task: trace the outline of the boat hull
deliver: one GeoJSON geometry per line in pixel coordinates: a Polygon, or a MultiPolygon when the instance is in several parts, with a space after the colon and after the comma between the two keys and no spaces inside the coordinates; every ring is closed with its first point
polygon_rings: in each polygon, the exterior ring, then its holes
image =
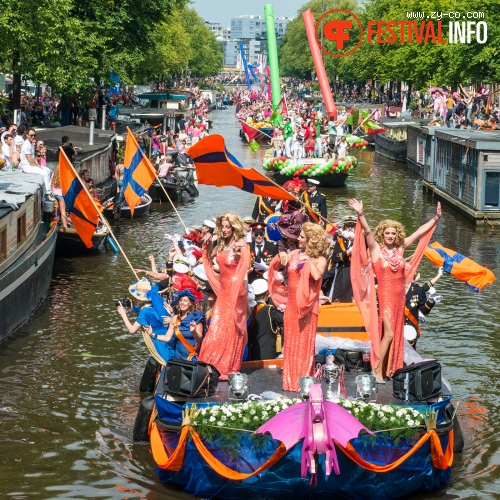
{"type": "MultiPolygon", "coordinates": [[[[224,478],[216,473],[201,456],[192,440],[187,442],[182,469],[177,472],[170,471],[157,467],[156,471],[160,480],[167,485],[175,485],[193,496],[207,498],[222,498],[226,500],[239,500],[243,498],[275,499],[306,498],[322,499],[341,498],[366,499],[392,499],[404,497],[419,490],[433,491],[449,483],[450,477],[450,469],[443,470],[433,467],[429,441],[425,444],[407,460],[393,471],[384,473],[371,472],[354,463],[338,449],[336,450],[340,473],[326,476],[324,455],[319,457],[317,484],[311,486],[309,477],[301,477],[302,441],[295,445],[279,462],[256,476],[239,481],[224,478]]],[[[248,438],[242,438],[240,450],[241,460],[229,462],[228,467],[236,470],[235,463],[239,465],[238,471],[251,472],[263,464],[280,443],[267,436],[267,442],[260,445],[258,450],[252,448],[248,438]]],[[[362,458],[372,461],[376,460],[377,451],[388,446],[380,440],[372,447],[367,444],[366,438],[357,438],[350,442],[362,458]]],[[[175,450],[180,434],[161,428],[160,434],[166,450],[169,455],[175,450]]],[[[391,449],[393,460],[405,453],[411,446],[406,443],[391,449]]],[[[216,445],[210,446],[205,443],[209,452],[226,464],[220,448],[216,445]]],[[[443,450],[448,444],[450,433],[444,433],[439,436],[443,450]]]]}
{"type": "MultiPolygon", "coordinates": [[[[348,173],[342,172],[341,173],[329,174],[316,176],[313,178],[320,182],[320,187],[327,187],[331,188],[344,186],[348,176],[348,173]]],[[[273,172],[273,178],[278,184],[282,185],[288,180],[292,179],[292,177],[284,175],[278,172],[273,172]]],[[[303,177],[299,176],[299,178],[307,179],[307,177],[303,177]]]]}
{"type": "Polygon", "coordinates": [[[161,180],[164,190],[158,181],[152,183],[148,191],[153,201],[169,201],[165,192],[165,190],[172,201],[179,202],[194,198],[198,196],[199,192],[194,182],[180,183],[175,183],[164,180],[161,180]]]}
{"type": "Polygon", "coordinates": [[[56,226],[51,227],[46,237],[48,229],[48,224],[41,224],[39,228],[39,239],[23,255],[17,262],[15,266],[11,267],[0,276],[0,342],[4,340],[25,322],[41,304],[46,297],[51,278],[56,246],[57,234],[56,226]]]}
{"type": "Polygon", "coordinates": [[[389,159],[400,162],[406,162],[407,152],[407,140],[399,141],[386,137],[383,133],[375,135],[375,152],[389,159]]]}
{"type": "Polygon", "coordinates": [[[107,237],[107,233],[99,234],[94,234],[92,241],[92,248],[87,248],[74,228],[66,228],[59,226],[58,231],[58,235],[56,247],[56,257],[82,255],[97,251],[102,248],[107,237]]]}

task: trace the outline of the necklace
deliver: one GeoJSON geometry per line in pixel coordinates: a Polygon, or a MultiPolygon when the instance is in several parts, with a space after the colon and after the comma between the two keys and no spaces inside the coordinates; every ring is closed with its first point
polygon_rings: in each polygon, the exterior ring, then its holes
{"type": "Polygon", "coordinates": [[[400,266],[401,257],[397,251],[397,246],[389,250],[384,246],[381,250],[381,253],[384,259],[388,264],[392,272],[397,272],[400,266]]]}

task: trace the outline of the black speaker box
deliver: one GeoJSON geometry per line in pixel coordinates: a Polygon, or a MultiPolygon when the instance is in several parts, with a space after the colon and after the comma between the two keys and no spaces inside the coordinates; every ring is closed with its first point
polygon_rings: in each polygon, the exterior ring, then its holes
{"type": "Polygon", "coordinates": [[[219,378],[220,374],[215,367],[207,363],[199,361],[194,362],[175,358],[171,358],[167,363],[166,367],[165,384],[164,391],[171,395],[179,396],[188,398],[203,397],[208,397],[214,394],[217,388],[219,378]]]}

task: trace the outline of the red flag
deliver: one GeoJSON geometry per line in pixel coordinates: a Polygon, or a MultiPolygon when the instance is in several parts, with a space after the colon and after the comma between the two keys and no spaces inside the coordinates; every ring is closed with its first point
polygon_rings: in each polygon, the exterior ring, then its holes
{"type": "Polygon", "coordinates": [[[276,199],[295,200],[293,196],[259,172],[251,168],[244,168],[236,158],[226,149],[224,138],[220,135],[215,134],[206,137],[191,147],[189,151],[195,165],[199,184],[214,185],[220,187],[233,186],[247,192],[276,199]]]}
{"type": "Polygon", "coordinates": [[[89,248],[93,247],[92,238],[96,230],[99,217],[99,213],[92,201],[90,193],[85,189],[76,172],[63,150],[60,148],[59,163],[60,181],[67,212],[69,213],[72,224],[85,245],[89,248]]]}
{"type": "Polygon", "coordinates": [[[147,157],[139,146],[134,136],[127,127],[128,133],[125,154],[123,184],[122,188],[124,192],[124,197],[130,208],[131,215],[133,216],[135,206],[139,204],[143,194],[145,194],[156,177],[154,168],[147,157]]]}
{"type": "Polygon", "coordinates": [[[283,116],[288,116],[289,113],[286,101],[284,94],[278,104],[278,112],[283,116]],[[280,107],[281,105],[281,109],[280,107]]]}
{"type": "Polygon", "coordinates": [[[253,141],[258,133],[259,133],[259,130],[242,121],[241,122],[241,126],[246,138],[249,143],[253,141]]]}

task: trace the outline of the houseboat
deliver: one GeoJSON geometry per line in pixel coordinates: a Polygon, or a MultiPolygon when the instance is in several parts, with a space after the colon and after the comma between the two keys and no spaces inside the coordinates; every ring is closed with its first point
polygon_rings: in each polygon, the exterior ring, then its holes
{"type": "Polygon", "coordinates": [[[423,125],[427,124],[430,120],[420,120],[408,118],[382,118],[380,124],[386,131],[374,136],[375,144],[375,152],[389,159],[400,162],[406,162],[407,152],[407,130],[408,126],[423,125]]]}
{"type": "Polygon", "coordinates": [[[4,340],[25,322],[40,305],[46,297],[51,278],[57,237],[57,224],[53,217],[53,203],[49,202],[42,203],[42,191],[43,181],[41,176],[19,172],[10,172],[0,171],[0,341],[4,340]]]}
{"type": "Polygon", "coordinates": [[[423,171],[424,189],[434,192],[437,197],[451,206],[460,213],[478,224],[500,224],[500,131],[485,131],[437,127],[432,130],[425,127],[421,131],[411,129],[410,134],[414,143],[412,150],[408,152],[409,164],[423,171]]]}

